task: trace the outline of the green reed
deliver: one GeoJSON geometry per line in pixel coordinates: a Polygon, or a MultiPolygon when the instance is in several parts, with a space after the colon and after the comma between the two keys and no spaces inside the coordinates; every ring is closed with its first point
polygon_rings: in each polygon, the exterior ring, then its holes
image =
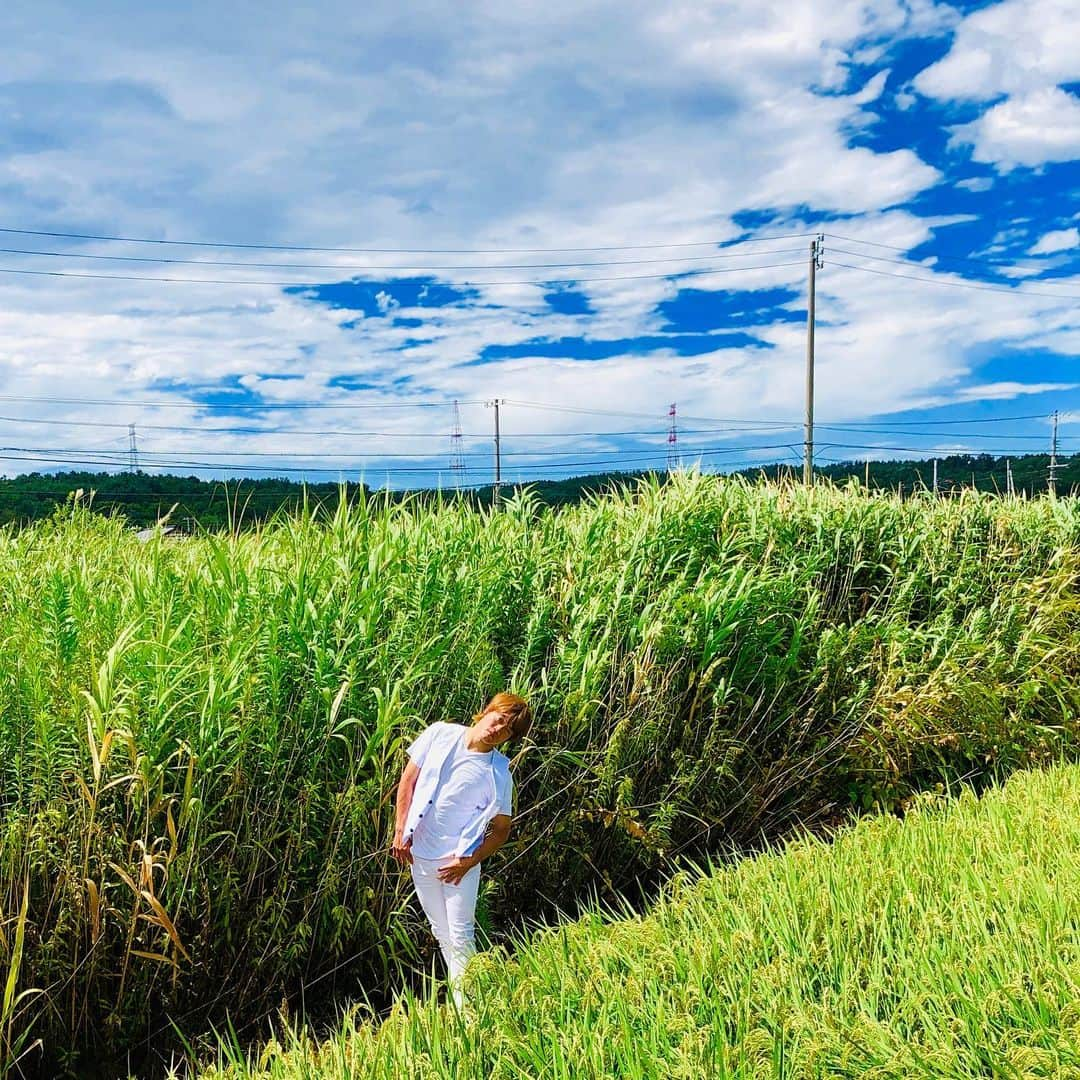
{"type": "Polygon", "coordinates": [[[913,792],[962,777],[981,784],[1075,747],[1080,664],[1080,515],[1076,501],[868,497],[857,489],[770,487],[689,474],[553,513],[520,496],[495,512],[366,501],[280,519],[256,530],[140,544],[133,533],[74,504],[46,524],[0,535],[0,973],[13,970],[15,926],[25,929],[13,994],[32,989],[7,1019],[8,1058],[32,1036],[42,1038],[63,1067],[126,1049],[180,1017],[186,1029],[226,1016],[246,1022],[303,986],[387,992],[428,959],[400,870],[387,859],[393,789],[408,739],[434,719],[466,720],[492,691],[510,687],[536,704],[535,737],[515,754],[518,808],[515,832],[485,893],[496,926],[670,873],[683,855],[744,851],[794,829],[837,822],[854,810],[896,807],[913,792]]]}

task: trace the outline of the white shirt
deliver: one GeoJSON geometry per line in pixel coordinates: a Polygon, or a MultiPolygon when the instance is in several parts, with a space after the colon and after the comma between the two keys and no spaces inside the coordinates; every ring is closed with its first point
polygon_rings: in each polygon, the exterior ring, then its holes
{"type": "MultiPolygon", "coordinates": [[[[448,754],[440,772],[430,809],[416,827],[412,840],[412,854],[423,859],[440,859],[453,855],[466,828],[489,803],[491,788],[491,751],[479,752],[469,750],[465,743],[465,728],[452,751],[448,754]]],[[[419,769],[422,765],[434,736],[434,725],[423,732],[408,749],[408,756],[419,769]]],[[[507,790],[496,810],[497,814],[511,815],[511,792],[507,790]]]]}

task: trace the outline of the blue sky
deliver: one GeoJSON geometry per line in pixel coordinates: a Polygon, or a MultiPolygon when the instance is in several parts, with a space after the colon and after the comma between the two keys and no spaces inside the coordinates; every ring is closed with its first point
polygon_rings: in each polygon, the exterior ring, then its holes
{"type": "Polygon", "coordinates": [[[1080,56],[1073,46],[1073,12],[1063,0],[969,4],[889,1],[788,3],[323,4],[314,13],[275,3],[152,9],[129,3],[45,3],[0,12],[7,55],[0,83],[0,229],[0,262],[0,469],[9,475],[82,461],[122,468],[132,422],[145,468],[211,475],[365,476],[371,484],[450,484],[451,402],[458,399],[470,481],[489,481],[493,397],[500,397],[505,476],[513,479],[665,463],[668,404],[676,402],[683,459],[713,469],[800,457],[808,242],[824,232],[824,265],[818,274],[817,435],[820,460],[951,452],[1045,450],[1055,409],[1065,453],[1080,450],[1080,56]],[[148,244],[46,233],[172,241],[148,244]]]}

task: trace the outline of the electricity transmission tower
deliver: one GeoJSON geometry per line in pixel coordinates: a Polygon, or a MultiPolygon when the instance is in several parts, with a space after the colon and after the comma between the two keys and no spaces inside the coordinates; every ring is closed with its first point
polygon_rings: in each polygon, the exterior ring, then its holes
{"type": "Polygon", "coordinates": [[[677,436],[676,403],[671,403],[668,414],[669,418],[667,461],[667,472],[677,471],[681,466],[677,436]]]}
{"type": "Polygon", "coordinates": [[[467,477],[465,460],[463,450],[463,439],[459,403],[456,398],[453,403],[452,424],[452,429],[450,437],[450,468],[454,486],[457,491],[461,491],[463,487],[467,486],[467,477]]]}
{"type": "Polygon", "coordinates": [[[131,474],[137,472],[139,468],[136,431],[136,425],[132,422],[129,426],[129,459],[128,470],[131,474]]]}

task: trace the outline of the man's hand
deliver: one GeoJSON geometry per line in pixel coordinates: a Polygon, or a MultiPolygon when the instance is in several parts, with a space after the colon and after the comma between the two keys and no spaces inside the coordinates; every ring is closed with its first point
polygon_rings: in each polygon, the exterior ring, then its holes
{"type": "Polygon", "coordinates": [[[413,861],[411,846],[411,840],[404,842],[401,834],[395,834],[390,850],[390,854],[395,860],[404,865],[411,865],[413,861]]]}
{"type": "Polygon", "coordinates": [[[476,861],[470,857],[456,857],[446,864],[438,868],[437,875],[441,882],[457,887],[466,873],[476,865],[476,861]]]}

